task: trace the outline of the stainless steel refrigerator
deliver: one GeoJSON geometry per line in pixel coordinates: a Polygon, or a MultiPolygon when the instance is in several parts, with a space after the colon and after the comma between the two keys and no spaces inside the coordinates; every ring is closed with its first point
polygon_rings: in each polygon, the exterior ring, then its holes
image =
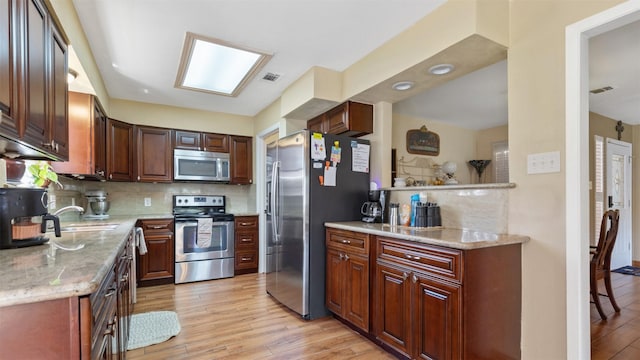
{"type": "Polygon", "coordinates": [[[362,204],[366,201],[369,187],[369,162],[368,141],[338,135],[323,135],[327,159],[319,160],[318,146],[320,142],[317,135],[305,130],[280,139],[267,146],[267,209],[265,209],[267,226],[266,283],[267,292],[280,302],[306,319],[312,319],[329,315],[325,305],[325,270],[326,264],[324,222],[360,220],[362,216],[360,212],[362,204]],[[331,185],[331,172],[326,168],[328,160],[331,167],[332,148],[337,140],[340,150],[340,160],[335,169],[335,186],[322,186],[321,175],[325,185],[331,185]],[[355,148],[356,153],[355,172],[352,165],[355,148]]]}

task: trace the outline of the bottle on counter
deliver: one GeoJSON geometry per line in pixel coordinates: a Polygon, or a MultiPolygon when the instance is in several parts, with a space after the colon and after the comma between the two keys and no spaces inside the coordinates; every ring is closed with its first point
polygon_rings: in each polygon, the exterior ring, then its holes
{"type": "Polygon", "coordinates": [[[393,227],[397,226],[399,221],[399,204],[397,203],[390,203],[389,212],[389,224],[392,228],[393,227]]]}

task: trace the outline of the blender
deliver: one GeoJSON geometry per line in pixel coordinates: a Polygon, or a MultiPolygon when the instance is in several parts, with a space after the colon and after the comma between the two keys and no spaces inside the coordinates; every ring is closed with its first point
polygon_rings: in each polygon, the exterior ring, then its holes
{"type": "Polygon", "coordinates": [[[88,190],[84,193],[87,200],[86,212],[82,217],[89,219],[105,219],[109,217],[107,213],[110,207],[110,203],[107,199],[107,193],[103,190],[88,190]]]}

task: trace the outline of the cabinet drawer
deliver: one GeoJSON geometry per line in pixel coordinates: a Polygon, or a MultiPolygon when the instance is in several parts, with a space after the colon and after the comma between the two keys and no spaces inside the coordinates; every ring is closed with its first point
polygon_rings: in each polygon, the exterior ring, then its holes
{"type": "Polygon", "coordinates": [[[258,249],[258,234],[255,232],[240,231],[235,233],[235,242],[236,250],[244,249],[253,250],[258,249]]]}
{"type": "Polygon", "coordinates": [[[462,260],[462,251],[453,249],[415,243],[393,239],[377,237],[377,249],[378,259],[411,267],[417,270],[421,270],[438,277],[461,282],[462,276],[461,262],[462,260]]]}
{"type": "Polygon", "coordinates": [[[235,227],[236,231],[240,231],[244,229],[257,229],[258,225],[258,217],[256,216],[237,216],[239,217],[235,217],[235,227]]]}
{"type": "Polygon", "coordinates": [[[236,251],[235,260],[235,269],[250,269],[258,267],[258,257],[256,251],[236,251]]]}
{"type": "Polygon", "coordinates": [[[102,334],[107,327],[112,318],[116,304],[117,290],[116,274],[115,263],[101,284],[98,290],[90,295],[91,308],[92,314],[92,342],[94,342],[98,339],[102,338],[102,334]]]}
{"type": "Polygon", "coordinates": [[[169,232],[173,233],[174,229],[173,223],[173,219],[147,219],[139,221],[139,226],[144,230],[145,235],[149,232],[160,232],[164,233],[169,232]]]}
{"type": "Polygon", "coordinates": [[[355,253],[369,255],[369,235],[364,233],[354,232],[345,230],[327,229],[326,232],[326,243],[327,247],[331,247],[336,249],[340,249],[355,253]]]}

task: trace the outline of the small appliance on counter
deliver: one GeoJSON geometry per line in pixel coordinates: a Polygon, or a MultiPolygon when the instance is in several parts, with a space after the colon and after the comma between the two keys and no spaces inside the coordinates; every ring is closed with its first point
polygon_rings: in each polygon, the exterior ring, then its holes
{"type": "Polygon", "coordinates": [[[365,216],[362,219],[363,222],[374,223],[378,223],[382,222],[382,206],[380,202],[380,190],[369,190],[368,197],[368,201],[363,204],[361,208],[361,214],[365,216]]]}
{"type": "Polygon", "coordinates": [[[60,238],[60,224],[57,216],[52,215],[47,213],[48,205],[48,199],[46,189],[22,188],[0,188],[0,249],[8,249],[39,245],[50,240],[44,236],[46,229],[47,220],[52,220],[54,223],[56,236],[60,238]]]}
{"type": "Polygon", "coordinates": [[[87,204],[83,218],[90,219],[106,219],[110,216],[107,213],[110,207],[110,203],[107,199],[107,193],[103,190],[88,190],[84,193],[87,200],[87,204]]]}

